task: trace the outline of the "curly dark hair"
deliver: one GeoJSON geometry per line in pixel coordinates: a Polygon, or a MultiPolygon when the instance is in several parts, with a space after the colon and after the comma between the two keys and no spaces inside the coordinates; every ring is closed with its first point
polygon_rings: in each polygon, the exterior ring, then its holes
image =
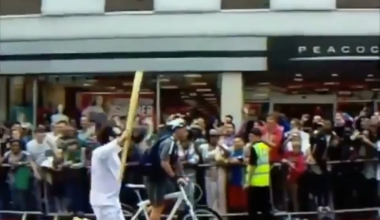
{"type": "Polygon", "coordinates": [[[104,125],[100,127],[97,132],[97,141],[101,144],[103,145],[108,143],[110,139],[110,137],[114,138],[118,137],[117,136],[113,130],[112,126],[106,125],[104,125]]]}

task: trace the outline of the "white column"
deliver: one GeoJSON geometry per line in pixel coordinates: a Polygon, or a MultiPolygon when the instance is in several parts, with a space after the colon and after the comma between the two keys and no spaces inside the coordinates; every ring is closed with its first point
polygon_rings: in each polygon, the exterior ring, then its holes
{"type": "Polygon", "coordinates": [[[155,90],[156,98],[156,107],[155,112],[156,118],[155,127],[157,130],[160,124],[165,122],[161,122],[161,97],[160,99],[161,95],[161,75],[160,75],[156,77],[156,92],[155,90]]]}
{"type": "Polygon", "coordinates": [[[8,94],[6,83],[6,77],[0,77],[0,121],[6,121],[7,113],[8,109],[7,108],[7,104],[6,102],[7,98],[6,98],[8,94]]]}
{"type": "Polygon", "coordinates": [[[242,73],[238,72],[230,73],[222,73],[221,76],[221,117],[223,121],[225,115],[232,115],[237,129],[238,129],[242,123],[242,119],[243,97],[243,84],[242,73]]]}
{"type": "Polygon", "coordinates": [[[33,103],[32,101],[33,105],[33,125],[36,126],[37,126],[37,119],[38,103],[38,80],[36,77],[33,81],[33,103]]]}

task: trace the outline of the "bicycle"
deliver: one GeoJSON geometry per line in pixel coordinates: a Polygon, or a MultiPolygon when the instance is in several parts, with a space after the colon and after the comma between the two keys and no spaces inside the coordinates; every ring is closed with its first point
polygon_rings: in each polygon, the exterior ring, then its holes
{"type": "MultiPolygon", "coordinates": [[[[136,195],[138,200],[138,204],[143,201],[142,197],[140,193],[141,188],[142,189],[145,189],[145,185],[141,184],[126,184],[126,188],[127,187],[133,190],[136,195]]],[[[129,205],[121,203],[123,214],[124,216],[128,216],[130,217],[134,215],[137,211],[137,209],[129,205]]],[[[147,217],[148,220],[149,218],[148,211],[147,209],[144,213],[145,217],[147,217]]]]}
{"type": "MultiPolygon", "coordinates": [[[[179,185],[179,191],[165,195],[165,200],[169,200],[176,199],[176,201],[172,209],[169,214],[169,216],[165,219],[172,220],[175,216],[183,200],[188,208],[188,213],[179,220],[198,220],[198,217],[205,217],[209,219],[218,220],[222,220],[222,217],[214,210],[206,206],[199,206],[193,207],[187,196],[186,192],[182,185],[179,185]]],[[[145,185],[137,184],[126,184],[126,186],[134,190],[139,200],[138,206],[138,210],[132,216],[131,220],[141,220],[140,217],[144,215],[145,220],[149,220],[149,215],[148,213],[150,204],[150,200],[142,200],[142,198],[139,190],[145,189],[145,185]]]]}
{"type": "MultiPolygon", "coordinates": [[[[133,190],[136,195],[139,202],[143,201],[142,197],[139,190],[141,189],[145,189],[145,186],[141,184],[127,184],[126,186],[131,189],[133,189],[133,190]]],[[[138,210],[132,206],[127,204],[121,203],[122,209],[124,216],[132,217],[131,216],[138,210]]],[[[198,195],[194,198],[194,202],[197,203],[202,199],[203,195],[204,194],[202,189],[198,184],[194,183],[193,182],[194,190],[194,195],[198,195]]],[[[203,205],[199,205],[201,206],[196,206],[196,209],[200,207],[204,207],[207,208],[207,206],[203,205]]]]}

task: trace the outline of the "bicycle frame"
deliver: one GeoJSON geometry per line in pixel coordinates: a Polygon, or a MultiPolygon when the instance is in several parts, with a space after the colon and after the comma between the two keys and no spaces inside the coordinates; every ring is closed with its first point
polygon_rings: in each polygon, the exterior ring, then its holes
{"type": "MultiPolygon", "coordinates": [[[[181,185],[180,187],[180,191],[178,192],[167,194],[164,198],[165,200],[176,199],[175,205],[173,207],[168,217],[167,216],[167,220],[172,220],[174,217],[180,206],[183,201],[185,201],[186,206],[189,208],[189,212],[193,219],[194,220],[199,220],[196,216],[194,211],[193,206],[189,200],[188,199],[185,191],[183,187],[181,185]]],[[[141,214],[143,211],[145,219],[149,220],[149,217],[147,212],[147,208],[150,204],[150,200],[144,200],[146,201],[139,202],[138,205],[139,209],[138,210],[133,216],[130,220],[138,220],[138,218],[141,214]]]]}

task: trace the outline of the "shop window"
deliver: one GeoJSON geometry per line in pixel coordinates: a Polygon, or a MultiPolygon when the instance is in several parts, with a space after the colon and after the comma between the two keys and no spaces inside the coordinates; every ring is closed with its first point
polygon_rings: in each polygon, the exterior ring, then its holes
{"type": "Polygon", "coordinates": [[[149,11],[153,10],[153,8],[154,0],[106,0],[106,12],[125,11],[149,11]]]}
{"type": "Polygon", "coordinates": [[[342,91],[338,93],[338,96],[337,111],[347,113],[353,117],[357,116],[360,112],[366,109],[367,113],[370,114],[374,111],[374,101],[373,103],[374,92],[367,90],[368,91],[364,90],[360,91],[354,91],[356,92],[348,91],[342,91]]]}
{"type": "Polygon", "coordinates": [[[268,114],[270,106],[270,103],[268,102],[256,101],[252,101],[246,100],[244,106],[244,110],[243,108],[245,120],[249,119],[254,120],[265,120],[265,116],[268,114]]]}
{"type": "Polygon", "coordinates": [[[220,91],[218,85],[218,81],[219,74],[164,74],[160,76],[160,108],[161,114],[160,123],[163,123],[172,114],[181,113],[179,114],[188,115],[185,117],[189,120],[200,117],[209,120],[207,124],[210,126],[217,118],[219,114],[220,98],[220,91]]]}
{"type": "Polygon", "coordinates": [[[333,104],[314,104],[302,103],[298,103],[288,104],[282,103],[280,104],[274,104],[273,109],[277,112],[283,113],[285,115],[289,118],[300,118],[305,114],[312,116],[318,115],[325,119],[329,119],[331,120],[333,118],[334,106],[333,104]]]}
{"type": "Polygon", "coordinates": [[[41,12],[41,0],[0,0],[0,15],[17,15],[36,14],[40,14],[41,12]]]}
{"type": "MultiPolygon", "coordinates": [[[[47,121],[52,122],[55,114],[60,113],[77,122],[82,115],[92,116],[94,120],[100,122],[115,117],[123,118],[128,114],[129,102],[132,90],[133,80],[133,72],[120,76],[115,75],[111,76],[62,76],[64,77],[52,76],[46,77],[40,80],[41,87],[45,90],[42,103],[45,105],[39,107],[42,115],[39,116],[40,124],[47,121]]],[[[138,114],[146,117],[155,118],[155,80],[154,75],[149,74],[145,74],[142,85],[140,89],[140,98],[138,114]]]]}
{"type": "Polygon", "coordinates": [[[33,107],[34,106],[33,99],[33,85],[34,77],[14,76],[16,77],[9,77],[9,88],[8,92],[9,96],[9,106],[8,104],[9,113],[7,119],[8,120],[13,122],[18,121],[26,126],[30,126],[28,125],[33,122],[34,118],[34,114],[33,107]]]}
{"type": "Polygon", "coordinates": [[[222,9],[254,9],[269,8],[269,6],[270,0],[222,0],[222,9]]]}
{"type": "MultiPolygon", "coordinates": [[[[38,89],[37,100],[33,100],[33,78],[14,78],[11,91],[12,116],[16,121],[19,115],[18,111],[22,111],[24,119],[31,123],[36,114],[38,124],[50,125],[54,121],[63,119],[78,124],[81,115],[87,115],[100,122],[114,117],[123,118],[127,116],[133,83],[133,73],[127,73],[122,75],[102,76],[47,76],[38,78],[38,89]],[[33,113],[33,101],[38,101],[37,111],[33,113]]],[[[219,74],[169,74],[145,73],[142,85],[140,89],[140,94],[137,124],[149,121],[156,127],[159,123],[163,123],[169,115],[175,113],[188,114],[188,120],[199,117],[206,119],[206,125],[212,124],[219,115],[220,97],[219,74]]]]}
{"type": "Polygon", "coordinates": [[[10,87],[9,91],[10,97],[10,102],[11,106],[20,105],[23,103],[23,97],[24,91],[23,93],[24,87],[24,77],[10,77],[10,87]]]}
{"type": "Polygon", "coordinates": [[[338,109],[336,109],[340,112],[343,112],[348,114],[352,117],[354,117],[358,115],[359,113],[365,109],[369,115],[373,110],[373,102],[369,100],[367,101],[363,100],[365,101],[349,102],[338,102],[338,109]]]}
{"type": "Polygon", "coordinates": [[[264,118],[268,113],[270,109],[270,105],[269,100],[270,91],[268,87],[256,86],[254,87],[245,87],[244,92],[244,104],[245,102],[244,111],[244,116],[255,120],[259,119],[260,120],[264,118]]]}
{"type": "Polygon", "coordinates": [[[376,0],[337,0],[337,8],[380,8],[380,1],[376,0]]]}
{"type": "Polygon", "coordinates": [[[245,102],[244,111],[244,116],[256,120],[256,119],[260,120],[264,120],[266,116],[270,110],[270,97],[271,87],[269,82],[263,81],[257,81],[262,79],[259,79],[256,75],[250,74],[243,74],[244,90],[244,104],[245,102]]]}

